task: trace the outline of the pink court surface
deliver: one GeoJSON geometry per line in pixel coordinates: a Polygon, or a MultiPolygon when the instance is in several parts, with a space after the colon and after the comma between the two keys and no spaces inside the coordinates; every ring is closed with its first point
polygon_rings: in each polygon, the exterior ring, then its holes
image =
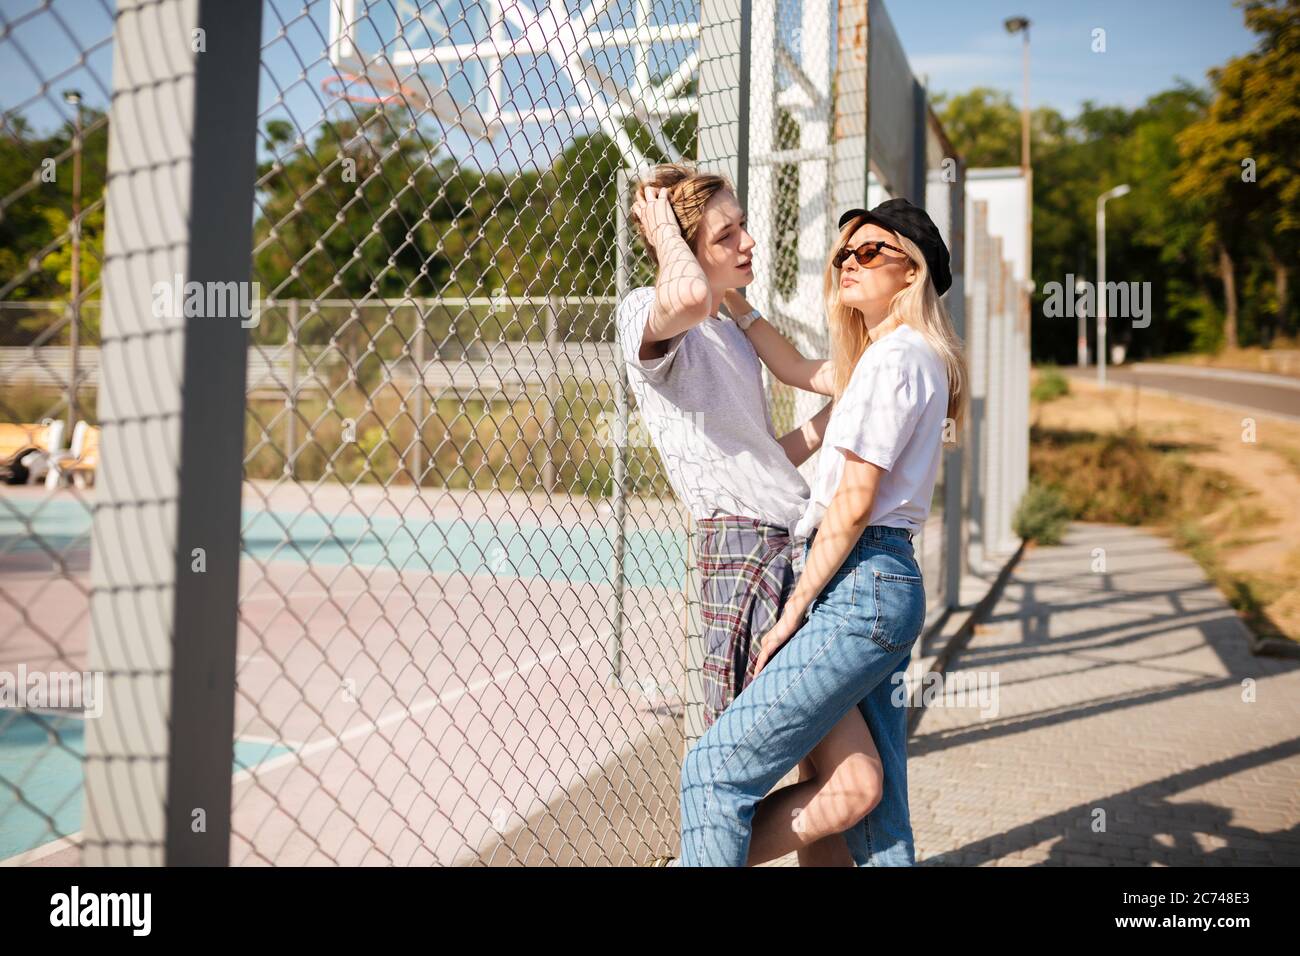
{"type": "MultiPolygon", "coordinates": [[[[360,486],[353,488],[245,483],[240,583],[231,864],[313,864],[637,863],[673,846],[680,759],[686,517],[671,500],[628,500],[620,638],[610,503],[576,497],[360,486]]],[[[95,493],[6,487],[0,511],[0,599],[19,615],[0,629],[0,669],[88,670],[90,510],[95,493]]],[[[0,828],[27,826],[10,864],[76,864],[84,804],[77,760],[45,760],[65,742],[23,758],[18,786],[42,811],[22,813],[0,801],[0,828]]],[[[10,744],[0,730],[0,760],[10,744]]]]}

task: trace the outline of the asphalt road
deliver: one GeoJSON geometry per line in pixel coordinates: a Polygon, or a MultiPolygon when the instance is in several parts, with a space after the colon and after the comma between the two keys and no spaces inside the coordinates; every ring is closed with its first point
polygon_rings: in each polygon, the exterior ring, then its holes
{"type": "MultiPolygon", "coordinates": [[[[1158,365],[1153,363],[1136,363],[1132,365],[1106,368],[1107,384],[1117,383],[1235,407],[1263,412],[1300,422],[1300,379],[1264,373],[1191,367],[1158,365]]],[[[1061,371],[1071,378],[1085,378],[1096,382],[1097,370],[1094,366],[1084,369],[1062,366],[1061,371]]]]}

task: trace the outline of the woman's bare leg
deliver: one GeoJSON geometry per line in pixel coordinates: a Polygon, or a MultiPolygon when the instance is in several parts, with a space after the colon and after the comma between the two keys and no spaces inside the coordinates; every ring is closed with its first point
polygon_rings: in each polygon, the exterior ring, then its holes
{"type": "MultiPolygon", "coordinates": [[[[797,850],[798,867],[831,867],[854,866],[854,861],[841,832],[820,839],[797,850]]],[[[799,762],[799,782],[816,779],[816,770],[809,756],[799,762]]]]}
{"type": "Polygon", "coordinates": [[[800,781],[769,794],[755,807],[747,866],[752,866],[782,857],[793,851],[810,850],[814,859],[842,861],[831,865],[853,865],[842,832],[863,818],[879,801],[882,791],[883,771],[880,757],[860,709],[854,705],[805,758],[810,767],[801,762],[800,781]],[[810,779],[801,779],[808,768],[815,773],[810,779]]]}

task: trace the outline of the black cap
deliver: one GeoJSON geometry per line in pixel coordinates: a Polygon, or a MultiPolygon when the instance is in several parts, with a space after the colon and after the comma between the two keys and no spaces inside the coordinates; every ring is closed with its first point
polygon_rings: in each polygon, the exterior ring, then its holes
{"type": "Polygon", "coordinates": [[[857,216],[865,216],[867,220],[911,240],[921,249],[938,295],[942,296],[949,288],[952,282],[949,251],[939,231],[925,210],[902,198],[895,198],[883,202],[870,210],[858,208],[847,211],[839,218],[839,228],[843,227],[857,216]]]}

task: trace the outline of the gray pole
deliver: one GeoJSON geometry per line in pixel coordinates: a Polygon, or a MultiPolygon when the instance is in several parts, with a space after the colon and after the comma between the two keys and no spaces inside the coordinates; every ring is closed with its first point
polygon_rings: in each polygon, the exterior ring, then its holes
{"type": "MultiPolygon", "coordinates": [[[[960,584],[966,566],[965,517],[965,476],[970,460],[964,453],[965,436],[958,434],[956,443],[945,446],[944,463],[944,506],[945,606],[953,610],[960,606],[960,584]]],[[[970,340],[966,317],[966,280],[965,165],[958,157],[951,157],[955,160],[956,178],[947,191],[952,273],[952,286],[948,294],[948,309],[956,334],[969,346],[970,340]]],[[[974,431],[967,422],[967,434],[974,431]]]]}
{"type": "Polygon", "coordinates": [[[1130,190],[1129,184],[1122,184],[1100,195],[1096,202],[1097,258],[1097,283],[1096,290],[1098,385],[1102,388],[1106,387],[1106,374],[1107,354],[1106,345],[1107,317],[1106,270],[1106,215],[1105,208],[1108,200],[1126,195],[1130,190]]]}
{"type": "Polygon", "coordinates": [[[288,326],[287,341],[289,348],[289,380],[286,401],[287,418],[285,432],[285,457],[284,474],[291,479],[295,477],[297,444],[296,433],[296,424],[298,393],[299,311],[299,300],[295,298],[288,301],[287,322],[288,326]]]}
{"type": "Polygon", "coordinates": [[[548,296],[544,310],[544,335],[546,352],[552,364],[551,372],[547,375],[545,388],[546,400],[546,417],[543,423],[543,436],[544,454],[542,484],[544,490],[548,495],[554,493],[556,484],[555,445],[557,438],[557,417],[556,410],[559,398],[558,351],[559,346],[558,327],[558,302],[555,296],[548,296]]]}
{"type": "Polygon", "coordinates": [[[176,281],[230,284],[250,292],[262,0],[118,0],[114,31],[107,208],[99,410],[103,450],[92,529],[90,671],[104,674],[104,717],[86,721],[84,865],[228,865],[230,856],[235,674],[247,335],[240,316],[189,316],[172,304],[155,317],[155,288],[160,283],[177,295],[176,281]]]}
{"type": "Polygon", "coordinates": [[[416,320],[413,347],[413,359],[415,367],[415,376],[412,397],[414,425],[412,456],[413,485],[418,488],[421,484],[424,467],[423,454],[424,398],[425,382],[425,341],[426,331],[425,318],[422,306],[417,304],[415,308],[416,320]]]}
{"type": "Polygon", "coordinates": [[[78,353],[79,347],[81,283],[80,278],[81,222],[81,184],[83,143],[82,98],[79,91],[71,90],[64,93],[64,99],[74,107],[73,166],[71,234],[70,320],[69,341],[69,377],[67,401],[67,434],[70,439],[78,417],[78,353]]]}
{"type": "Polygon", "coordinates": [[[1106,286],[1105,231],[1105,205],[1107,193],[1097,199],[1096,218],[1097,242],[1097,281],[1095,306],[1097,314],[1097,353],[1098,385],[1104,389],[1106,385],[1106,332],[1107,310],[1105,290],[1106,286]]]}
{"type": "MultiPolygon", "coordinates": [[[[1081,310],[1078,316],[1077,349],[1077,367],[1084,368],[1088,365],[1087,352],[1086,329],[1086,312],[1081,310]]],[[[1078,278],[1082,279],[1082,275],[1078,278]]]]}
{"type": "Polygon", "coordinates": [[[1023,285],[1016,291],[1016,321],[1021,321],[1021,315],[1026,325],[1026,342],[1028,343],[1032,326],[1029,310],[1033,278],[1032,260],[1033,256],[1032,240],[1033,200],[1031,153],[1030,74],[1030,33],[1031,21],[1025,16],[1016,16],[1005,19],[1004,25],[1008,33],[1022,33],[1022,96],[1021,119],[1021,169],[1025,195],[1026,210],[1025,217],[1025,277],[1023,285]]]}
{"type": "MultiPolygon", "coordinates": [[[[615,400],[618,424],[613,435],[613,501],[612,506],[614,529],[613,566],[612,570],[614,601],[613,629],[610,654],[611,668],[610,683],[615,686],[621,684],[621,642],[624,625],[624,578],[627,488],[627,457],[629,410],[627,371],[618,337],[618,330],[614,329],[614,361],[617,371],[615,400]]],[[[630,184],[626,169],[620,167],[616,176],[616,296],[620,303],[630,290],[629,264],[630,246],[627,201],[630,184]]]]}
{"type": "Polygon", "coordinates": [[[1024,30],[1023,47],[1022,144],[1022,171],[1026,192],[1026,277],[1026,282],[1032,281],[1032,228],[1033,206],[1032,182],[1031,147],[1030,79],[1030,30],[1027,24],[1024,30]]]}
{"type": "Polygon", "coordinates": [[[987,201],[975,199],[972,203],[972,220],[967,224],[966,241],[970,244],[971,273],[968,277],[970,309],[965,320],[966,324],[971,397],[970,408],[971,415],[968,500],[969,504],[968,557],[973,553],[975,560],[967,562],[982,569],[985,555],[990,550],[987,515],[988,511],[988,474],[991,391],[989,368],[991,345],[991,267],[987,201]]]}

